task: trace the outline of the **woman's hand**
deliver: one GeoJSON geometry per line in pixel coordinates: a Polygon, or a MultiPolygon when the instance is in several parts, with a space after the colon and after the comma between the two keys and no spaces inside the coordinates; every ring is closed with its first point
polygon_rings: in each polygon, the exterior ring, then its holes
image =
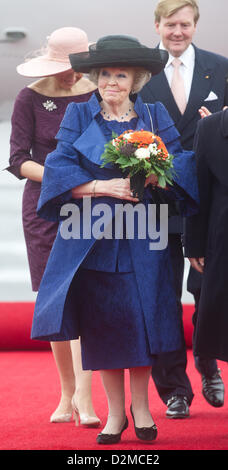
{"type": "Polygon", "coordinates": [[[28,160],[21,164],[20,171],[21,176],[22,176],[33,181],[40,182],[42,182],[44,171],[44,166],[41,165],[36,162],[31,160],[31,161],[28,160]]]}
{"type": "Polygon", "coordinates": [[[113,197],[120,199],[128,200],[133,202],[137,202],[140,200],[137,198],[133,197],[133,195],[132,191],[130,187],[130,178],[113,178],[113,179],[102,181],[103,180],[98,180],[96,186],[96,195],[108,196],[113,197]]]}
{"type": "Polygon", "coordinates": [[[149,185],[150,184],[152,184],[152,186],[157,186],[158,182],[158,178],[155,174],[151,174],[150,176],[146,178],[145,185],[145,187],[149,185]]]}
{"type": "Polygon", "coordinates": [[[190,263],[192,267],[198,271],[198,272],[203,273],[204,267],[204,257],[200,258],[189,258],[190,263]]]}
{"type": "Polygon", "coordinates": [[[138,202],[140,199],[133,197],[133,194],[130,188],[130,178],[114,178],[109,180],[95,180],[78,186],[72,189],[72,197],[76,199],[81,198],[84,196],[96,197],[107,196],[113,197],[115,198],[128,200],[134,202],[138,202]]]}
{"type": "MultiPolygon", "coordinates": [[[[128,177],[126,178],[115,178],[108,180],[94,180],[88,183],[83,184],[76,187],[72,189],[72,197],[76,199],[81,198],[85,196],[96,197],[106,196],[113,197],[118,199],[122,199],[134,202],[139,202],[139,198],[133,197],[133,193],[130,187],[130,178],[128,177]]],[[[158,179],[156,175],[153,174],[146,178],[145,183],[145,187],[151,184],[155,187],[158,183],[158,179]]]]}

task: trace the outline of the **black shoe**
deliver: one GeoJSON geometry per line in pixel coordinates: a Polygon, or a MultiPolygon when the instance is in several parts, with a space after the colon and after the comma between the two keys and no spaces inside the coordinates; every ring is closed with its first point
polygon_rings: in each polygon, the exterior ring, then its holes
{"type": "Polygon", "coordinates": [[[202,374],[202,392],[204,397],[209,404],[215,407],[222,407],[224,404],[224,384],[221,377],[220,372],[218,369],[214,375],[210,377],[202,374]]]}
{"type": "Polygon", "coordinates": [[[151,441],[156,439],[157,435],[157,428],[155,424],[150,427],[145,427],[139,428],[135,426],[135,422],[133,413],[132,409],[132,405],[130,408],[130,410],[132,415],[134,426],[135,432],[138,439],[142,440],[151,441]]]}
{"type": "Polygon", "coordinates": [[[180,396],[174,396],[170,399],[168,400],[167,405],[168,408],[166,412],[166,416],[169,418],[176,419],[186,418],[189,417],[189,408],[188,401],[187,397],[178,395],[180,396]]]}
{"type": "Polygon", "coordinates": [[[98,434],[96,440],[98,444],[114,444],[119,442],[121,438],[121,436],[124,430],[127,429],[128,425],[128,420],[126,416],[125,422],[120,432],[116,434],[108,434],[102,433],[102,432],[98,434]]]}

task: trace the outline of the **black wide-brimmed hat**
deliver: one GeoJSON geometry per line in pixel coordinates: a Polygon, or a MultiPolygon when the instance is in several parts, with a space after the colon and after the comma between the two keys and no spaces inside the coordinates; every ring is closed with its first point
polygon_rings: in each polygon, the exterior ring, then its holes
{"type": "Polygon", "coordinates": [[[87,73],[93,68],[114,67],[142,67],[155,75],[161,72],[167,63],[168,57],[167,51],[156,48],[150,48],[140,43],[136,38],[124,35],[111,35],[100,38],[96,43],[89,46],[89,51],[69,55],[70,61],[73,69],[78,72],[87,73]]]}

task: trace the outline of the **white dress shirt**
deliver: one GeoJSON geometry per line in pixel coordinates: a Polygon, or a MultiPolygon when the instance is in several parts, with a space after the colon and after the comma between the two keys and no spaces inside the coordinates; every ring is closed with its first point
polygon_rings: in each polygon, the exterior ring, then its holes
{"type": "MultiPolygon", "coordinates": [[[[188,101],[190,93],[191,88],[194,69],[195,61],[195,52],[194,48],[191,43],[186,50],[184,52],[179,58],[180,59],[182,63],[180,66],[180,72],[183,77],[184,81],[185,90],[186,96],[187,101],[188,101]]],[[[164,72],[167,78],[170,88],[171,86],[172,78],[174,69],[172,63],[173,58],[174,60],[174,56],[172,56],[169,52],[169,58],[164,70],[164,72]]],[[[162,42],[161,42],[159,46],[160,49],[165,49],[165,48],[162,42]]]]}

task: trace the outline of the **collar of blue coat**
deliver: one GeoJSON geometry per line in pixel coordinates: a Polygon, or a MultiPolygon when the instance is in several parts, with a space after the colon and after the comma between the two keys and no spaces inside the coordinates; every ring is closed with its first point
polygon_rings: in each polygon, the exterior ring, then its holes
{"type": "MultiPolygon", "coordinates": [[[[88,117],[88,124],[84,131],[81,134],[73,143],[74,148],[82,154],[88,159],[94,163],[100,166],[102,162],[101,157],[104,151],[104,145],[108,142],[100,127],[96,119],[101,109],[99,102],[99,95],[93,94],[87,104],[90,111],[88,117]]],[[[142,100],[137,94],[132,97],[132,101],[134,101],[134,107],[135,111],[138,116],[138,120],[136,130],[145,129],[150,130],[146,124],[143,119],[144,111],[145,106],[142,100]]]]}

